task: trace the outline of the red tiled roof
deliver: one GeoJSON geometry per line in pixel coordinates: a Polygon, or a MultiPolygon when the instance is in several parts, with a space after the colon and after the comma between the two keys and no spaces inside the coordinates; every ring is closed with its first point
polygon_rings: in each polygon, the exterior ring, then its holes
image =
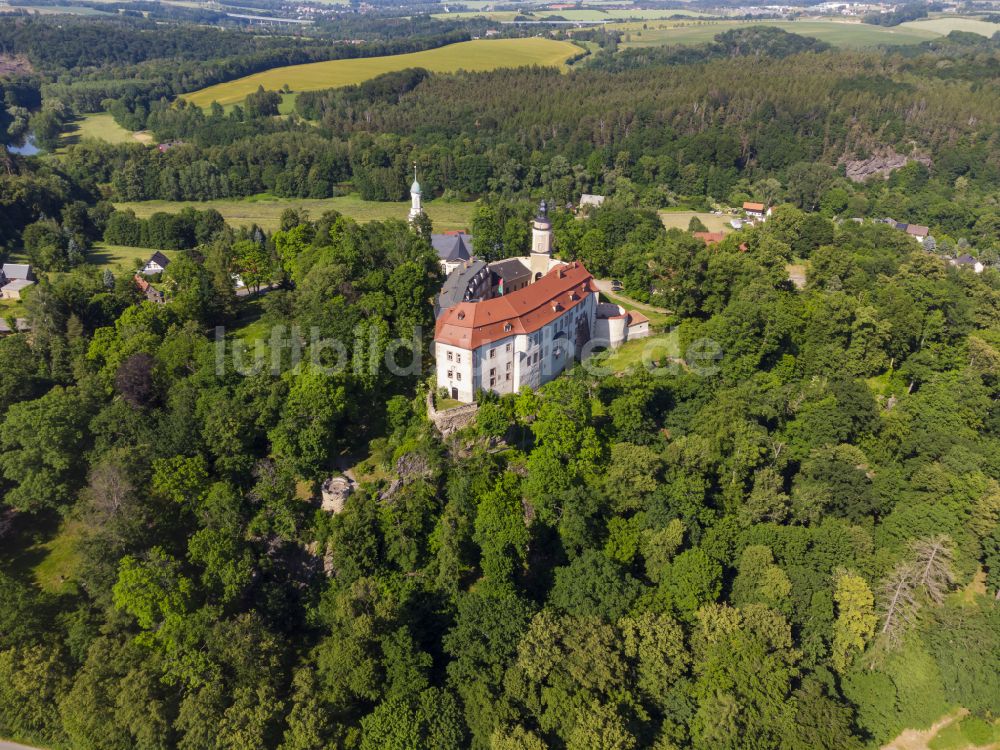
{"type": "Polygon", "coordinates": [[[145,293],[148,289],[150,285],[148,281],[147,281],[138,274],[135,274],[133,278],[137,286],[141,291],[145,293]]]}
{"type": "Polygon", "coordinates": [[[629,317],[628,324],[630,326],[649,322],[649,318],[642,313],[638,311],[633,310],[628,313],[629,317]]]}
{"type": "Polygon", "coordinates": [[[704,241],[706,245],[714,244],[720,242],[724,239],[725,235],[723,232],[694,232],[693,236],[704,241]]]}
{"type": "Polygon", "coordinates": [[[483,344],[517,334],[528,334],[537,331],[583,301],[589,293],[594,292],[593,277],[581,263],[560,264],[537,281],[520,290],[507,295],[479,302],[462,302],[444,311],[437,320],[435,330],[435,341],[466,349],[475,349],[483,344]]]}
{"type": "Polygon", "coordinates": [[[743,203],[743,209],[747,211],[752,211],[763,212],[765,209],[765,205],[762,203],[748,202],[743,203]]]}
{"type": "Polygon", "coordinates": [[[929,228],[921,225],[909,224],[906,229],[907,234],[918,237],[926,237],[929,233],[929,228]]]}

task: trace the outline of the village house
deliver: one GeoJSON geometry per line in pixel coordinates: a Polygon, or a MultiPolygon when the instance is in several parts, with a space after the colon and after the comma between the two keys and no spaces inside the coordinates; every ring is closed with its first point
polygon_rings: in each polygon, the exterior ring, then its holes
{"type": "Polygon", "coordinates": [[[149,276],[162,273],[170,263],[169,259],[160,251],[155,251],[140,271],[141,275],[149,276]]]}
{"type": "Polygon", "coordinates": [[[765,221],[772,213],[772,209],[763,203],[746,201],[743,205],[743,210],[747,218],[753,221],[765,221]]]}
{"type": "Polygon", "coordinates": [[[925,226],[913,224],[909,224],[905,226],[905,232],[916,239],[922,245],[929,235],[929,228],[925,226]]]}
{"type": "Polygon", "coordinates": [[[551,227],[544,200],[532,225],[532,251],[529,257],[507,259],[493,264],[475,259],[449,275],[436,304],[435,353],[438,386],[444,388],[452,398],[471,404],[479,390],[490,390],[500,394],[515,393],[525,386],[536,388],[556,377],[571,364],[586,357],[592,349],[618,346],[626,340],[649,336],[649,320],[641,314],[627,311],[618,305],[601,302],[592,276],[580,262],[563,263],[552,257],[553,244],[551,227]]]}
{"type": "Polygon", "coordinates": [[[982,273],[985,269],[985,265],[980,261],[968,254],[963,254],[955,258],[949,260],[950,265],[961,268],[971,268],[977,274],[982,273]]]}
{"type": "Polygon", "coordinates": [[[929,235],[929,227],[915,224],[910,224],[903,222],[899,222],[889,216],[880,221],[900,231],[904,232],[915,239],[922,245],[929,235]]]}
{"type": "Polygon", "coordinates": [[[0,270],[0,298],[12,300],[19,300],[23,291],[34,283],[34,277],[29,264],[5,263],[0,270]]]}
{"type": "Polygon", "coordinates": [[[431,235],[431,244],[437,254],[439,263],[445,275],[449,275],[460,266],[473,258],[473,237],[464,231],[451,231],[453,232],[436,233],[431,235]]]}
{"type": "Polygon", "coordinates": [[[720,242],[725,238],[725,234],[722,232],[693,232],[694,237],[702,240],[707,245],[712,245],[720,242]]]}
{"type": "Polygon", "coordinates": [[[145,279],[140,274],[135,274],[133,278],[136,285],[148,301],[160,304],[164,303],[164,296],[163,292],[155,288],[145,279]]]}
{"type": "Polygon", "coordinates": [[[579,203],[579,210],[582,212],[586,212],[592,209],[601,207],[605,201],[605,196],[593,194],[582,194],[579,203]]]}

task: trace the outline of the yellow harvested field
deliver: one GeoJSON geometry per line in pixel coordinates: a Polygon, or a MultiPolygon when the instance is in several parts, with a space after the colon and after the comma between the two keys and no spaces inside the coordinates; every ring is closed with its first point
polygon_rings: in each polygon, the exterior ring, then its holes
{"type": "Polygon", "coordinates": [[[483,71],[506,67],[539,66],[561,66],[566,60],[582,51],[580,47],[569,42],[534,37],[514,39],[474,40],[409,54],[352,59],[345,59],[276,68],[232,81],[216,85],[185,95],[185,99],[201,107],[208,107],[214,100],[223,105],[239,103],[261,86],[268,90],[279,90],[286,84],[296,92],[345,86],[359,83],[382,74],[408,68],[421,67],[433,72],[483,71]]]}

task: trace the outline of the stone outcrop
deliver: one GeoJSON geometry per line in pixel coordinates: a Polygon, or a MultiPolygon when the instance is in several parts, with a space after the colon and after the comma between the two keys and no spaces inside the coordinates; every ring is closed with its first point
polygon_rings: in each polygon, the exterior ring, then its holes
{"type": "Polygon", "coordinates": [[[925,156],[905,156],[891,149],[880,154],[873,155],[863,160],[844,160],[846,175],[849,179],[855,182],[863,182],[875,175],[885,178],[894,171],[904,166],[913,160],[929,167],[932,163],[930,158],[925,156]]]}
{"type": "Polygon", "coordinates": [[[322,502],[321,506],[323,511],[336,514],[342,512],[347,499],[353,493],[353,485],[350,479],[345,476],[336,476],[328,479],[324,482],[321,488],[321,492],[322,502]]]}

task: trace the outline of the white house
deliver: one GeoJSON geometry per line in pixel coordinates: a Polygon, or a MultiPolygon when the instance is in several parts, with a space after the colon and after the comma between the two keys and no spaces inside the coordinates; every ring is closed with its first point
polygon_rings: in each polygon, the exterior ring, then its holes
{"type": "Polygon", "coordinates": [[[17,300],[21,299],[21,295],[24,290],[34,284],[33,281],[25,279],[14,279],[9,281],[0,288],[0,296],[4,299],[17,300]]]}
{"type": "Polygon", "coordinates": [[[139,273],[145,275],[154,275],[163,272],[170,262],[168,258],[160,251],[155,251],[139,273]]]}
{"type": "Polygon", "coordinates": [[[0,298],[14,300],[19,300],[23,291],[34,283],[34,278],[29,264],[5,263],[0,270],[0,298]]]}
{"type": "Polygon", "coordinates": [[[743,209],[748,219],[756,221],[765,221],[772,213],[772,209],[763,203],[746,201],[743,205],[743,209]]]}
{"type": "Polygon", "coordinates": [[[984,264],[969,254],[964,254],[948,261],[952,265],[961,268],[972,268],[976,274],[982,273],[985,269],[984,264]]]}
{"type": "Polygon", "coordinates": [[[2,277],[8,281],[18,279],[31,281],[35,279],[31,269],[30,264],[6,263],[2,267],[2,277]]]}

